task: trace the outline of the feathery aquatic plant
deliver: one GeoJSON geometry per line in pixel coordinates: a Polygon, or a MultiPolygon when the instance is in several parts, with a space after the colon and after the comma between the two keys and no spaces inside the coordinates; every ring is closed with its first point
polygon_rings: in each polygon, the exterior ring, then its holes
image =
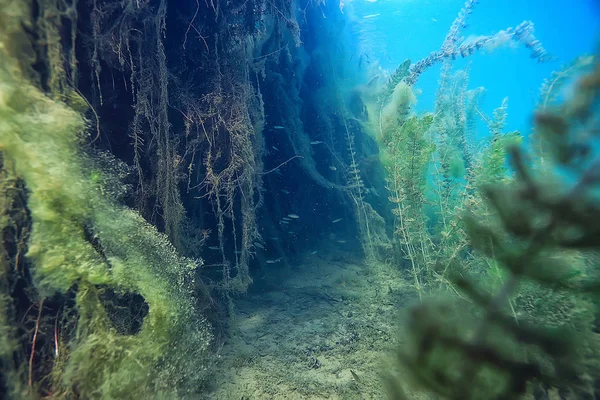
{"type": "Polygon", "coordinates": [[[533,21],[524,21],[516,27],[510,27],[491,35],[482,35],[471,41],[465,41],[460,35],[462,30],[466,25],[467,20],[478,0],[467,0],[463,7],[452,24],[439,50],[431,52],[428,56],[413,64],[408,60],[402,63],[392,75],[387,84],[384,93],[390,93],[399,81],[403,81],[412,86],[416,83],[421,74],[434,65],[449,59],[453,60],[459,57],[465,58],[481,50],[492,50],[512,42],[520,42],[530,50],[530,57],[540,62],[547,62],[555,59],[545,49],[540,41],[535,38],[533,21]]]}
{"type": "MultiPolygon", "coordinates": [[[[600,229],[596,223],[600,217],[600,203],[596,194],[600,184],[600,156],[594,142],[598,140],[598,102],[600,98],[600,66],[596,65],[594,71],[580,79],[575,96],[555,111],[538,113],[535,119],[537,128],[551,150],[552,168],[537,172],[533,171],[523,150],[515,145],[509,149],[512,165],[516,173],[514,180],[507,183],[485,183],[481,188],[491,208],[495,210],[497,217],[496,223],[482,223],[477,215],[467,213],[463,220],[473,248],[498,263],[507,276],[499,287],[490,292],[466,270],[460,266],[460,260],[452,260],[453,281],[469,298],[470,302],[454,308],[449,302],[421,304],[410,311],[410,331],[414,347],[409,351],[403,351],[399,357],[413,377],[425,388],[449,399],[504,399],[515,398],[533,390],[542,391],[555,387],[563,396],[593,397],[598,373],[598,339],[592,328],[595,306],[588,296],[600,293],[600,281],[594,269],[573,261],[573,255],[594,253],[600,251],[600,229]],[[522,314],[511,314],[506,310],[511,298],[531,285],[537,285],[537,295],[544,298],[543,306],[533,306],[549,310],[545,318],[522,314]],[[556,312],[565,306],[573,309],[562,314],[556,312]]],[[[406,398],[398,384],[390,380],[390,396],[396,399],[406,398]]]]}
{"type": "Polygon", "coordinates": [[[381,148],[382,163],[388,171],[387,187],[390,192],[389,200],[394,204],[392,212],[397,217],[396,230],[403,256],[409,263],[409,268],[413,277],[415,287],[421,295],[423,288],[422,275],[427,275],[429,268],[432,264],[430,236],[427,229],[427,220],[424,210],[427,179],[427,170],[435,145],[427,138],[427,132],[434,120],[433,114],[417,115],[411,114],[411,108],[416,100],[410,86],[400,82],[393,95],[393,100],[384,108],[382,120],[381,134],[378,138],[381,148]]]}

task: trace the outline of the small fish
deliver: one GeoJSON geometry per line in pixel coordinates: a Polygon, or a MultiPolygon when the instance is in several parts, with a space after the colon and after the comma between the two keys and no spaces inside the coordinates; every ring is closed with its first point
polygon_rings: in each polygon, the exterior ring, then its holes
{"type": "Polygon", "coordinates": [[[337,168],[336,167],[332,165],[333,166],[329,166],[329,169],[333,171],[337,171],[337,168]]]}
{"type": "Polygon", "coordinates": [[[272,149],[276,151],[280,151],[279,150],[276,146],[272,146],[272,149]]]}
{"type": "Polygon", "coordinates": [[[281,224],[289,224],[289,221],[281,220],[283,221],[280,221],[281,224]]]}
{"type": "Polygon", "coordinates": [[[265,250],[264,246],[260,243],[258,242],[254,242],[253,244],[254,246],[263,250],[265,250]]]}
{"type": "Polygon", "coordinates": [[[434,22],[438,22],[438,20],[434,18],[432,18],[430,19],[434,22]]]}
{"type": "Polygon", "coordinates": [[[288,217],[283,217],[282,220],[286,221],[290,221],[291,219],[288,217]]]}
{"type": "Polygon", "coordinates": [[[287,190],[283,189],[280,191],[282,192],[289,195],[291,192],[287,190]]]}
{"type": "Polygon", "coordinates": [[[316,145],[324,143],[323,141],[311,141],[310,144],[312,145],[316,145]]]}
{"type": "Polygon", "coordinates": [[[313,251],[311,251],[310,254],[312,255],[317,254],[317,251],[315,250],[313,251]]]}
{"type": "Polygon", "coordinates": [[[299,219],[300,217],[298,215],[294,214],[288,214],[288,217],[294,219],[299,219]]]}
{"type": "Polygon", "coordinates": [[[381,14],[378,13],[376,14],[372,14],[364,16],[363,19],[368,19],[377,17],[381,14]]]}
{"type": "Polygon", "coordinates": [[[335,241],[338,243],[339,243],[343,244],[347,242],[348,241],[340,239],[335,241]]]}
{"type": "Polygon", "coordinates": [[[279,130],[284,129],[286,128],[284,126],[276,125],[272,128],[279,130]]]}
{"type": "Polygon", "coordinates": [[[216,246],[209,246],[208,249],[216,251],[220,250],[220,247],[216,246]]]}
{"type": "Polygon", "coordinates": [[[337,219],[330,221],[333,223],[337,223],[343,220],[343,218],[337,218],[337,219]]]}
{"type": "Polygon", "coordinates": [[[280,262],[282,259],[282,257],[279,258],[271,260],[266,260],[265,262],[268,264],[272,264],[280,262]]]}
{"type": "Polygon", "coordinates": [[[275,241],[279,240],[279,237],[270,237],[271,240],[275,240],[275,241]]]}
{"type": "Polygon", "coordinates": [[[351,373],[353,378],[356,382],[360,382],[360,380],[357,374],[352,370],[350,370],[351,373]]]}
{"type": "Polygon", "coordinates": [[[367,84],[367,86],[373,86],[373,84],[377,82],[381,76],[377,75],[371,79],[367,84]]]}

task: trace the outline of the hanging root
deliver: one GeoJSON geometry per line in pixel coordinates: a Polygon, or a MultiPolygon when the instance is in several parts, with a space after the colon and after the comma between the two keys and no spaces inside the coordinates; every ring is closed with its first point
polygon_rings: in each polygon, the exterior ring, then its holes
{"type": "Polygon", "coordinates": [[[39,305],[38,316],[37,316],[34,334],[32,341],[32,346],[29,361],[29,377],[28,384],[31,389],[33,385],[33,364],[35,353],[36,344],[39,330],[39,326],[43,307],[44,301],[46,299],[42,299],[39,305]]]}

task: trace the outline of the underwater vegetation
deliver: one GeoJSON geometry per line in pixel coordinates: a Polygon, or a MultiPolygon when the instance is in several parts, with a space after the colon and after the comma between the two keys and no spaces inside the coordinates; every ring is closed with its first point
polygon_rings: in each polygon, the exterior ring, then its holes
{"type": "MultiPolygon", "coordinates": [[[[538,400],[557,393],[564,398],[594,398],[598,389],[597,315],[599,227],[597,122],[600,73],[594,56],[581,56],[547,78],[540,91],[533,132],[525,134],[507,129],[508,99],[487,116],[481,109],[485,88],[469,89],[469,68],[455,69],[454,60],[508,45],[525,46],[532,61],[543,63],[555,60],[534,35],[531,21],[468,41],[460,36],[478,1],[466,1],[439,48],[418,62],[405,61],[389,74],[374,64],[365,69],[350,62],[355,54],[343,45],[349,33],[342,3],[276,0],[202,1],[191,0],[0,0],[0,229],[0,397],[15,399],[54,398],[59,399],[210,398],[218,358],[240,317],[235,304],[248,293],[285,292],[281,277],[300,275],[299,266],[310,255],[329,252],[339,259],[356,258],[365,271],[392,266],[410,299],[402,334],[412,341],[396,357],[408,374],[387,379],[391,399],[408,398],[409,382],[443,399],[511,399],[530,394],[538,400]],[[432,112],[416,111],[420,75],[438,63],[442,66],[432,112]],[[579,77],[571,98],[562,90],[579,77]],[[482,127],[488,134],[477,142],[482,127]]],[[[353,346],[363,339],[349,323],[335,345],[353,346]]],[[[323,292],[309,295],[340,308],[359,294],[336,297],[323,292]]],[[[353,389],[368,383],[354,368],[349,370],[353,389]]],[[[311,353],[311,372],[322,368],[315,349],[311,353]]],[[[350,279],[340,274],[339,287],[364,277],[358,273],[350,279]]],[[[360,309],[338,315],[343,319],[361,313],[360,309]]],[[[241,364],[248,364],[256,355],[243,356],[241,364]]],[[[394,297],[393,284],[381,284],[394,297]]]]}
{"type": "MultiPolygon", "coordinates": [[[[514,144],[507,146],[515,176],[505,183],[481,182],[482,195],[492,212],[490,218],[472,209],[462,217],[469,244],[475,252],[466,260],[456,257],[437,266],[450,273],[449,279],[468,299],[466,306],[431,301],[423,303],[410,311],[410,333],[414,341],[414,352],[402,352],[399,357],[420,384],[445,398],[516,398],[535,388],[536,398],[552,388],[563,398],[596,398],[598,387],[598,340],[596,327],[598,280],[595,262],[598,250],[597,229],[594,222],[598,211],[597,187],[599,182],[597,150],[595,146],[600,68],[596,65],[591,72],[579,80],[575,97],[551,110],[541,110],[535,117],[538,140],[543,141],[548,159],[542,164],[533,164],[521,147],[514,144]],[[476,276],[482,273],[472,261],[477,257],[484,257],[502,273],[502,279],[494,285],[476,276]],[[567,171],[573,176],[567,180],[560,174],[567,171]]],[[[393,398],[407,398],[393,380],[390,385],[393,398]]]]}
{"type": "MultiPolygon", "coordinates": [[[[598,389],[596,311],[597,280],[596,265],[598,245],[593,215],[597,210],[598,158],[596,140],[598,73],[594,58],[583,55],[553,74],[542,85],[531,146],[535,158],[527,157],[520,132],[506,132],[507,99],[488,118],[478,108],[483,89],[468,91],[468,70],[452,72],[451,60],[459,53],[464,58],[482,46],[457,44],[457,34],[476,2],[467,2],[455,21],[440,51],[415,64],[404,62],[390,77],[387,85],[371,91],[366,98],[368,120],[365,128],[380,144],[380,160],[387,170],[386,180],[395,221],[394,243],[400,248],[399,264],[405,266],[422,303],[407,311],[405,334],[413,340],[399,352],[398,359],[418,386],[443,398],[461,399],[498,398],[520,398],[528,393],[542,399],[554,390],[563,398],[595,398],[598,389]],[[434,112],[415,114],[416,95],[411,87],[421,72],[435,62],[443,62],[434,112]],[[575,87],[573,97],[561,103],[558,95],[561,86],[576,74],[591,70],[575,87]],[[485,143],[476,147],[474,130],[480,117],[490,131],[485,143]],[[440,296],[445,292],[453,299],[425,300],[426,295],[440,296]]],[[[522,42],[540,63],[553,59],[532,35],[522,42]]],[[[409,398],[397,378],[388,379],[390,398],[409,398]]]]}
{"type": "Polygon", "coordinates": [[[114,182],[78,149],[80,142],[90,140],[85,134],[85,123],[80,114],[61,102],[45,95],[30,81],[18,61],[24,61],[22,49],[17,52],[9,45],[26,41],[20,24],[24,19],[26,8],[19,2],[9,2],[2,7],[14,15],[2,14],[1,101],[0,147],[2,154],[2,228],[6,239],[3,247],[2,284],[2,365],[4,390],[10,398],[34,398],[39,389],[45,395],[70,398],[121,398],[135,396],[183,396],[204,380],[210,361],[206,358],[212,335],[208,324],[200,313],[193,272],[200,261],[180,256],[166,237],[133,211],[117,204],[110,194],[114,182]],[[35,319],[24,321],[22,326],[16,328],[10,318],[21,317],[24,299],[13,299],[15,291],[23,291],[36,315],[35,319]],[[28,352],[22,347],[23,333],[20,328],[34,331],[28,352]],[[30,280],[32,287],[23,287],[25,279],[30,280]]]}

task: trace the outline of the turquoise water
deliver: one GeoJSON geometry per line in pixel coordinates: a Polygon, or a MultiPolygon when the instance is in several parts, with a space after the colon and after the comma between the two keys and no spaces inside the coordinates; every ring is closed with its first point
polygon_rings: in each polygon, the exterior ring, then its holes
{"type": "Polygon", "coordinates": [[[313,400],[600,400],[600,70],[597,58],[600,35],[600,3],[589,0],[226,0],[0,0],[0,331],[0,399],[313,400]]]}
{"type": "MultiPolygon", "coordinates": [[[[476,54],[464,61],[459,60],[454,64],[458,68],[470,65],[470,88],[482,86],[486,88],[486,100],[482,107],[488,113],[500,104],[505,97],[509,97],[508,127],[525,131],[531,127],[531,114],[538,98],[540,85],[552,72],[581,54],[593,54],[597,51],[600,28],[600,5],[595,0],[583,0],[575,2],[558,0],[507,1],[491,0],[479,2],[468,20],[467,26],[460,34],[464,37],[492,34],[500,30],[515,26],[527,19],[534,23],[536,36],[556,59],[552,62],[540,64],[529,58],[528,52],[523,46],[516,43],[489,53],[476,54]]],[[[438,49],[458,11],[465,3],[460,0],[421,1],[359,1],[349,1],[344,10],[357,37],[359,48],[374,59],[378,60],[383,68],[392,69],[406,59],[417,60],[438,49]],[[376,17],[364,18],[378,13],[376,17]]],[[[440,67],[436,66],[424,74],[416,87],[424,90],[419,99],[418,109],[425,111],[432,108],[440,67]]]]}

